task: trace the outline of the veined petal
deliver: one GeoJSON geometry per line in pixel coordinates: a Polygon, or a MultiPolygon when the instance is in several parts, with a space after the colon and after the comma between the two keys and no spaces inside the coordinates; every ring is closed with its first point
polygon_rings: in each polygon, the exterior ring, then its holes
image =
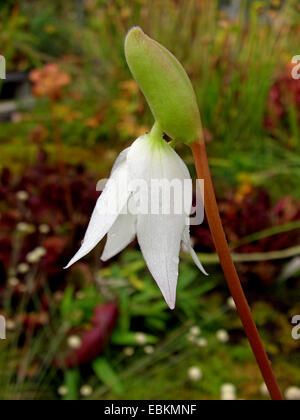
{"type": "Polygon", "coordinates": [[[107,240],[101,259],[104,262],[114,257],[130,244],[134,239],[136,235],[137,216],[130,213],[129,212],[126,205],[126,207],[119,216],[112,227],[108,233],[107,240]]]}
{"type": "Polygon", "coordinates": [[[98,200],[85,235],[81,248],[68,264],[66,268],[68,268],[86,255],[100,242],[110,229],[115,222],[125,205],[129,197],[130,193],[128,189],[128,174],[126,160],[128,149],[126,149],[118,157],[112,170],[111,176],[98,200]]]}
{"type": "Polygon", "coordinates": [[[192,246],[191,242],[190,233],[190,228],[187,226],[184,231],[182,239],[183,243],[187,250],[190,254],[194,262],[199,269],[203,274],[207,276],[209,275],[205,270],[198,257],[192,246]]]}
{"type": "MultiPolygon", "coordinates": [[[[155,175],[157,179],[167,178],[171,181],[174,179],[191,180],[191,177],[188,169],[185,163],[170,145],[165,141],[163,139],[159,142],[153,139],[150,134],[146,134],[137,139],[128,150],[127,159],[129,174],[129,179],[144,179],[149,180],[149,175],[155,175]],[[153,170],[157,169],[158,173],[152,174],[153,170]]],[[[189,198],[192,202],[192,197],[189,198]]]]}
{"type": "Polygon", "coordinates": [[[172,219],[165,220],[165,217],[153,216],[141,216],[138,218],[137,233],[138,240],[143,256],[152,275],[160,289],[170,309],[174,309],[176,301],[176,293],[178,277],[178,272],[180,245],[180,240],[184,226],[182,224],[180,220],[172,219]]]}
{"type": "MultiPolygon", "coordinates": [[[[148,212],[138,214],[137,235],[143,256],[152,275],[160,288],[167,303],[172,310],[175,306],[180,247],[183,233],[186,223],[187,215],[183,207],[180,214],[174,211],[177,198],[176,193],[170,194],[170,186],[173,181],[181,181],[181,186],[184,180],[191,180],[188,170],[179,156],[166,142],[162,141],[157,143],[153,142],[150,136],[146,135],[136,141],[131,147],[127,157],[129,180],[135,179],[144,180],[148,187],[148,191],[140,190],[136,195],[140,202],[148,201],[148,212]],[[162,184],[159,198],[154,194],[153,181],[168,181],[162,184]],[[164,205],[169,203],[170,213],[166,215],[164,205]]],[[[188,202],[186,208],[191,209],[192,195],[190,191],[185,198],[188,202]]]]}

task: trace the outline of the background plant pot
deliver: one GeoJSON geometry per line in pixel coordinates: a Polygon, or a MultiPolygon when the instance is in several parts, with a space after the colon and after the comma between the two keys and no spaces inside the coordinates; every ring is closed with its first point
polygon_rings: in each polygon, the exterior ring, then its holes
{"type": "Polygon", "coordinates": [[[2,87],[0,94],[0,99],[8,100],[16,98],[22,96],[26,93],[28,94],[30,85],[29,86],[28,74],[25,72],[19,72],[11,72],[7,73],[6,78],[3,82],[2,87]]]}
{"type": "Polygon", "coordinates": [[[0,120],[9,120],[13,112],[15,112],[18,108],[18,101],[23,106],[28,107],[29,102],[31,97],[30,90],[30,84],[27,72],[20,72],[16,71],[7,73],[6,78],[3,82],[0,92],[0,120]]]}

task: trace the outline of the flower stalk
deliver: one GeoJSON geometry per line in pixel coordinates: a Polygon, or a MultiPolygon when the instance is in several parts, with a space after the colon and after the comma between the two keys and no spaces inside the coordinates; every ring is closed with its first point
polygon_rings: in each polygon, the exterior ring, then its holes
{"type": "Polygon", "coordinates": [[[207,158],[200,113],[197,102],[195,93],[190,80],[183,67],[176,58],[164,47],[144,33],[141,28],[135,27],[130,30],[125,41],[125,52],[127,61],[133,75],[137,81],[147,100],[152,111],[156,123],[153,130],[153,136],[160,129],[167,134],[174,140],[183,142],[191,147],[194,156],[198,178],[204,180],[205,198],[205,208],[210,228],[213,238],[227,282],[258,364],[271,396],[274,401],[283,399],[268,358],[260,338],[231,256],[219,213],[207,158]]]}
{"type": "Polygon", "coordinates": [[[227,241],[220,217],[207,157],[205,140],[201,139],[194,142],[191,146],[195,162],[198,179],[204,179],[205,203],[205,208],[209,225],[217,252],[219,256],[222,268],[240,317],[254,354],[272,399],[275,400],[283,400],[281,392],[274,374],[269,360],[264,348],[254,321],[251,312],[232,259],[227,241]]]}

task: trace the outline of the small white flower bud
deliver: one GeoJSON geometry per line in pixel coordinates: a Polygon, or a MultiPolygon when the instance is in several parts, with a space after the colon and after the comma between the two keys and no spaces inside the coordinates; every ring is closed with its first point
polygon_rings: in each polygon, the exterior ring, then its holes
{"type": "Polygon", "coordinates": [[[225,393],[221,394],[221,400],[224,401],[235,401],[236,399],[236,395],[233,393],[225,393]]]}
{"type": "Polygon", "coordinates": [[[80,348],[82,344],[82,341],[80,337],[75,335],[71,336],[70,336],[67,341],[68,342],[68,346],[72,349],[76,350],[80,348]]]}
{"type": "Polygon", "coordinates": [[[62,386],[60,387],[59,387],[57,391],[58,392],[58,396],[59,395],[62,397],[66,396],[68,392],[68,388],[66,386],[62,386]]]}
{"type": "Polygon", "coordinates": [[[93,391],[93,388],[89,385],[86,385],[82,386],[80,390],[80,394],[84,397],[88,397],[92,395],[93,391]]]}
{"type": "Polygon", "coordinates": [[[39,262],[46,254],[46,252],[45,248],[41,247],[38,247],[28,254],[26,257],[27,262],[31,264],[35,264],[39,262]]]}
{"type": "Polygon", "coordinates": [[[123,352],[127,357],[131,357],[133,356],[135,352],[134,348],[130,347],[128,347],[124,349],[123,352]]]}
{"type": "Polygon", "coordinates": [[[208,344],[207,339],[203,338],[199,338],[196,342],[197,346],[201,348],[203,348],[207,347],[208,344]]]}
{"type": "Polygon", "coordinates": [[[291,387],[287,389],[285,393],[285,396],[287,400],[300,400],[300,388],[296,387],[291,387]]]}
{"type": "Polygon", "coordinates": [[[217,339],[222,343],[228,343],[230,338],[228,332],[225,330],[219,330],[216,335],[217,339]]]}
{"type": "Polygon", "coordinates": [[[45,256],[47,253],[46,249],[43,247],[37,247],[34,252],[40,256],[41,258],[45,256]]]}
{"type": "Polygon", "coordinates": [[[30,268],[28,264],[26,263],[22,263],[18,265],[17,270],[20,274],[24,274],[28,273],[28,272],[30,268]]]}
{"type": "Polygon", "coordinates": [[[50,227],[46,224],[41,224],[39,227],[39,232],[43,234],[48,234],[50,230],[50,227]]]}
{"type": "Polygon", "coordinates": [[[8,282],[11,287],[15,287],[18,286],[19,282],[19,280],[15,277],[11,277],[8,281],[8,282]]]}
{"type": "Polygon", "coordinates": [[[10,319],[9,318],[6,322],[6,330],[9,331],[14,331],[16,328],[16,322],[14,320],[10,319]]]}
{"type": "Polygon", "coordinates": [[[236,306],[236,305],[233,298],[231,297],[229,297],[227,301],[227,306],[230,308],[228,309],[235,310],[237,309],[236,306]]]}
{"type": "Polygon", "coordinates": [[[31,264],[35,264],[39,262],[40,260],[40,258],[39,253],[38,255],[35,251],[31,251],[33,252],[28,253],[26,257],[27,262],[31,264]]]}
{"type": "Polygon", "coordinates": [[[199,336],[201,334],[201,330],[198,326],[194,326],[192,327],[191,327],[190,331],[190,335],[193,336],[199,336]]]}
{"type": "Polygon", "coordinates": [[[202,379],[203,375],[202,370],[200,368],[196,367],[191,367],[188,371],[188,375],[189,379],[193,382],[197,382],[202,379]]]}
{"type": "Polygon", "coordinates": [[[224,393],[235,393],[236,391],[236,389],[234,385],[229,383],[225,384],[223,384],[221,388],[221,392],[224,393]]]}
{"type": "Polygon", "coordinates": [[[144,352],[148,355],[150,355],[154,353],[154,347],[152,346],[148,346],[144,347],[144,352]]]}
{"type": "Polygon", "coordinates": [[[142,346],[146,344],[147,344],[147,336],[143,333],[138,333],[135,335],[135,339],[137,344],[142,346]]]}
{"type": "Polygon", "coordinates": [[[18,200],[24,202],[28,200],[29,196],[29,194],[25,191],[18,191],[16,195],[18,200]]]}
{"type": "Polygon", "coordinates": [[[262,384],[261,384],[260,388],[260,392],[262,396],[267,397],[270,395],[267,387],[265,383],[264,383],[262,384]]]}
{"type": "Polygon", "coordinates": [[[223,384],[221,388],[221,400],[225,401],[229,401],[236,400],[236,389],[234,385],[232,384],[223,384]]]}
{"type": "Polygon", "coordinates": [[[16,228],[19,233],[28,234],[34,233],[35,231],[35,226],[27,223],[25,222],[21,222],[17,224],[16,228]]]}
{"type": "Polygon", "coordinates": [[[21,223],[18,223],[16,228],[18,232],[23,233],[27,233],[30,229],[30,225],[24,222],[19,222],[21,223]]]}

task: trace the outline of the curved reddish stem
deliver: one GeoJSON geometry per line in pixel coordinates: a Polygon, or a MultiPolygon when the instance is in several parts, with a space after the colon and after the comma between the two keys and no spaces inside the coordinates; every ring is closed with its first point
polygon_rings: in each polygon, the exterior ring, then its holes
{"type": "Polygon", "coordinates": [[[205,203],[206,213],[216,249],[230,290],[246,333],[260,369],[271,396],[272,400],[283,400],[281,392],[271,367],[271,364],[265,351],[258,332],[236,270],[232,259],[220,217],[213,186],[204,142],[195,141],[191,147],[193,152],[197,173],[198,179],[204,179],[205,203]]]}

